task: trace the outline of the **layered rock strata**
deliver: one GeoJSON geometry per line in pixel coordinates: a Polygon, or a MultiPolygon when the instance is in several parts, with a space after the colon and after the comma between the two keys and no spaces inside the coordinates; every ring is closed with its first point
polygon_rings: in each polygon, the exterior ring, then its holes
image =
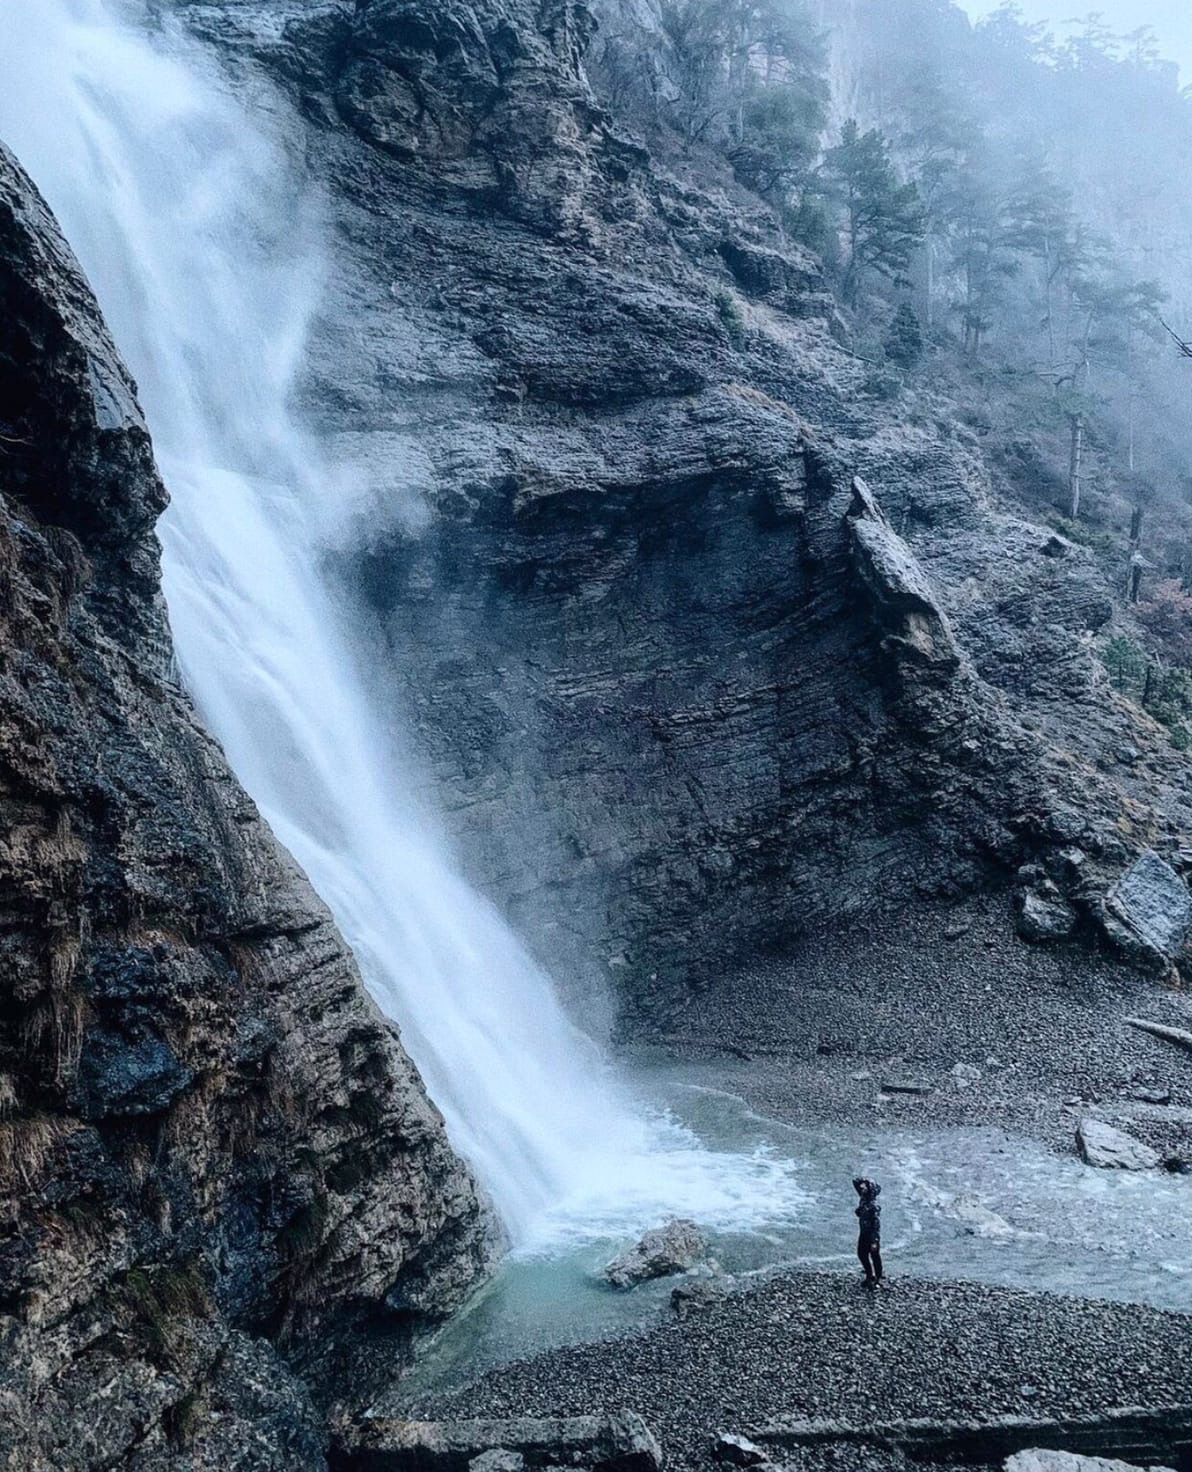
{"type": "Polygon", "coordinates": [[[87,285],[47,210],[11,155],[0,149],[0,1085],[0,1466],[24,1472],[99,1467],[313,1468],[323,1466],[323,1435],[308,1392],[281,1360],[279,1346],[332,1393],[349,1343],[384,1331],[398,1353],[415,1326],[450,1311],[475,1278],[489,1252],[486,1213],[391,1025],[373,1007],[327,912],[268,832],[176,682],[160,590],[155,522],[166,501],[137,399],[87,285]]]}
{"type": "MultiPolygon", "coordinates": [[[[627,6],[559,0],[381,0],[311,6],[172,1],[244,76],[262,63],[285,81],[305,119],[312,171],[330,184],[336,257],[305,390],[309,410],[364,500],[345,515],[333,557],[375,651],[377,696],[412,726],[470,871],[582,1000],[612,978],[625,1017],[649,1029],[694,987],[823,923],[922,895],[948,898],[985,885],[1016,887],[1031,939],[1109,936],[1160,972],[1185,954],[1181,914],[1122,921],[1110,893],[1147,848],[1184,889],[1187,767],[1160,727],[1112,692],[1095,647],[1115,615],[1113,593],[1092,553],[1031,520],[975,433],[943,397],[885,375],[853,350],[817,264],[710,155],[633,138],[593,93],[586,69],[595,18],[622,23],[627,6]]],[[[629,6],[648,37],[650,5],[629,6]]]]}

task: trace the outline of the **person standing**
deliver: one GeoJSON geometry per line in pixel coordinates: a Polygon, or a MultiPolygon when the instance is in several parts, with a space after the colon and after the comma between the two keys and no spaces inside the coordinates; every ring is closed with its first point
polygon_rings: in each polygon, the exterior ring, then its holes
{"type": "Polygon", "coordinates": [[[860,1201],[855,1213],[859,1222],[859,1232],[857,1254],[865,1274],[865,1286],[873,1290],[882,1279],[883,1271],[881,1252],[881,1207],[876,1203],[882,1188],[875,1182],[863,1177],[852,1180],[860,1201]]]}

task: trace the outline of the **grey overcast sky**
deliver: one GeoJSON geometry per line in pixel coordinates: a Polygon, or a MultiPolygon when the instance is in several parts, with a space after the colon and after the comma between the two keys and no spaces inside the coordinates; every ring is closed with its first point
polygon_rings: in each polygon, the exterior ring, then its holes
{"type": "MultiPolygon", "coordinates": [[[[1192,82],[1192,0],[1019,0],[1023,10],[1030,20],[1046,20],[1061,32],[1063,21],[1097,11],[1102,13],[1107,23],[1123,33],[1149,24],[1158,35],[1163,55],[1181,63],[1181,80],[1186,85],[1192,82]]],[[[961,0],[965,7],[974,17],[986,14],[997,7],[998,0],[961,0]]]]}

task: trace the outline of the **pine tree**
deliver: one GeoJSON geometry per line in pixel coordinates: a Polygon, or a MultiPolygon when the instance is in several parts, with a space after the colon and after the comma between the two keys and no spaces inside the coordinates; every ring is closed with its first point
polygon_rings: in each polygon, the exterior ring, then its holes
{"type": "Polygon", "coordinates": [[[1013,230],[1006,203],[988,170],[970,158],[944,204],[952,247],[952,265],[960,284],[959,310],[963,329],[964,351],[973,359],[980,355],[983,339],[997,321],[1009,283],[1019,270],[1019,256],[1014,244],[1013,230]]]}
{"type": "Polygon", "coordinates": [[[1079,239],[1070,193],[1056,182],[1046,164],[1038,157],[1024,159],[1019,166],[1019,175],[1007,205],[1007,242],[1037,262],[1043,325],[1046,334],[1049,372],[1054,373],[1057,360],[1059,337],[1057,292],[1064,279],[1073,272],[1079,239]]]}
{"type": "Polygon", "coordinates": [[[955,191],[960,168],[975,146],[980,132],[968,108],[958,100],[937,70],[915,75],[900,94],[896,106],[901,121],[896,140],[899,154],[907,163],[922,200],[924,220],[923,260],[926,319],[929,328],[933,327],[937,292],[938,259],[946,223],[946,201],[955,191]]]}
{"type": "Polygon", "coordinates": [[[915,251],[924,238],[925,226],[923,206],[915,184],[901,182],[891,159],[888,141],[875,129],[862,133],[856,121],[850,119],[843,127],[840,143],[825,154],[824,174],[843,206],[847,253],[842,289],[845,300],[854,303],[863,277],[867,270],[896,281],[904,279],[915,251]]]}
{"type": "Polygon", "coordinates": [[[724,7],[719,0],[662,0],[660,11],[661,28],[669,44],[667,58],[673,115],[686,140],[692,144],[706,137],[723,114],[725,104],[724,79],[727,40],[724,7]]]}
{"type": "Polygon", "coordinates": [[[898,366],[908,369],[914,366],[922,356],[924,345],[919,319],[911,306],[904,302],[898,308],[892,321],[884,342],[884,350],[887,358],[898,366]]]}
{"type": "Polygon", "coordinates": [[[743,64],[736,69],[734,107],[735,127],[731,136],[730,158],[739,179],[748,186],[781,204],[805,187],[819,149],[830,100],[825,37],[812,22],[804,6],[776,0],[745,4],[735,0],[739,8],[737,46],[743,64]]]}
{"type": "Polygon", "coordinates": [[[1090,271],[1086,274],[1075,273],[1071,285],[1074,330],[1068,349],[1072,359],[1068,371],[1058,382],[1059,397],[1070,423],[1069,516],[1078,520],[1082,499],[1084,449],[1089,417],[1099,406],[1099,380],[1106,370],[1131,372],[1135,338],[1139,335],[1154,335],[1160,331],[1158,313],[1165,294],[1154,281],[1137,282],[1111,274],[1090,271]]]}
{"type": "Polygon", "coordinates": [[[806,168],[817,147],[828,104],[825,42],[801,0],[660,0],[659,17],[669,46],[667,59],[675,118],[688,142],[716,140],[738,152],[740,170],[778,179],[788,168],[806,168]]]}

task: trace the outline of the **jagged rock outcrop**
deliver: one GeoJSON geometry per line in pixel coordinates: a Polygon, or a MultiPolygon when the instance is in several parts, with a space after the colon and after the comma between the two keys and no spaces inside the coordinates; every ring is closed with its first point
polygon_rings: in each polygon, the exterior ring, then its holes
{"type": "MultiPolygon", "coordinates": [[[[944,400],[891,384],[850,350],[816,262],[707,154],[647,148],[595,101],[584,68],[590,16],[580,0],[383,0],[313,7],[171,2],[235,59],[263,61],[286,80],[310,125],[306,145],[316,174],[332,182],[337,258],[305,392],[334,454],[372,493],[334,554],[376,648],[377,694],[407,712],[473,876],[507,911],[554,972],[590,994],[590,972],[615,980],[628,1024],[655,1029],[695,987],[821,923],[920,895],[949,898],[988,883],[1048,897],[1072,936],[1115,934],[1106,897],[1144,849],[1153,849],[1183,883],[1179,835],[1192,820],[1186,767],[1159,727],[1111,692],[1094,646],[1115,610],[1093,553],[1023,517],[1010,482],[944,400]]],[[[1185,954],[1174,930],[1168,951],[1147,963],[1167,967],[1185,954]]],[[[652,7],[635,5],[635,23],[648,38],[652,7]]]]}
{"type": "Polygon", "coordinates": [[[371,1415],[343,1433],[333,1451],[334,1472],[463,1472],[491,1449],[516,1453],[527,1466],[538,1468],[582,1467],[597,1472],[661,1472],[663,1457],[659,1443],[640,1415],[629,1409],[602,1414],[555,1418],[484,1419],[431,1422],[371,1415]]]}
{"type": "Polygon", "coordinates": [[[278,1346],[333,1395],[350,1344],[385,1331],[396,1354],[415,1324],[451,1310],[475,1278],[488,1252],[487,1215],[395,1033],[369,1001],[329,915],[267,831],[174,679],[153,525],[166,500],[132,382],[118,359],[88,287],[43,203],[12,157],[0,147],[0,1014],[0,1466],[18,1472],[106,1467],[304,1469],[324,1466],[324,1436],[308,1390],[283,1363],[278,1346]]]}

